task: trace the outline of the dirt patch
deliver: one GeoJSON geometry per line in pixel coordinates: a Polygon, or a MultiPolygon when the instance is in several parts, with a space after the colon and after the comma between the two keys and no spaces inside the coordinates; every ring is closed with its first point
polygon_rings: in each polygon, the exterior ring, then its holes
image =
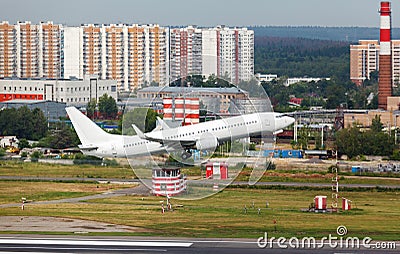
{"type": "Polygon", "coordinates": [[[30,232],[28,231],[37,232],[39,231],[44,232],[113,232],[149,232],[149,230],[137,227],[133,227],[121,225],[85,220],[76,219],[51,217],[35,216],[0,216],[0,231],[19,231],[30,232]]]}

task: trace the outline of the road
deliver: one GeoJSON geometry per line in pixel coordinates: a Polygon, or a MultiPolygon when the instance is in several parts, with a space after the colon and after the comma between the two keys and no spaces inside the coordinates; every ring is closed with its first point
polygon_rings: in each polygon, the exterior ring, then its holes
{"type": "MultiPolygon", "coordinates": [[[[37,236],[33,235],[25,236],[3,235],[0,238],[0,252],[15,252],[24,253],[28,252],[43,253],[142,253],[158,253],[162,252],[179,253],[203,253],[207,254],[214,253],[345,253],[375,253],[380,252],[376,250],[373,243],[369,249],[362,245],[358,248],[331,248],[326,242],[323,248],[308,248],[303,249],[299,248],[279,248],[275,240],[273,248],[260,248],[257,244],[257,239],[207,239],[185,238],[138,237],[99,237],[73,236],[69,237],[49,236],[37,236]]],[[[385,253],[399,253],[395,249],[381,251],[385,253]]],[[[395,248],[400,248],[399,242],[395,248]]]]}

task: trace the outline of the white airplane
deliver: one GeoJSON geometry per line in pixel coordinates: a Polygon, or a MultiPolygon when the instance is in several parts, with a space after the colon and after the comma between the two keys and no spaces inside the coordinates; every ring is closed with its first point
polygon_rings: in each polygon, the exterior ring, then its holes
{"type": "Polygon", "coordinates": [[[82,113],[74,107],[67,107],[66,110],[77,134],[82,144],[78,146],[82,152],[87,155],[91,155],[102,158],[107,157],[130,157],[140,155],[146,155],[169,152],[169,149],[182,151],[182,159],[188,159],[191,155],[191,149],[204,150],[214,150],[219,144],[228,141],[266,133],[276,133],[295,122],[294,118],[278,113],[271,112],[247,114],[186,126],[171,128],[159,118],[157,119],[159,127],[151,132],[143,133],[139,128],[132,124],[132,126],[137,134],[132,136],[111,134],[104,131],[82,113]]]}

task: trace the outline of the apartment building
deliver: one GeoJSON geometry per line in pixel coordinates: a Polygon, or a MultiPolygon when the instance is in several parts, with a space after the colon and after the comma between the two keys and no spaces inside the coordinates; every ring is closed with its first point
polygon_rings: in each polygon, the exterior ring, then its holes
{"type": "Polygon", "coordinates": [[[116,80],[118,91],[133,91],[140,88],[144,85],[168,85],[170,81],[192,74],[215,75],[237,84],[242,80],[250,80],[253,75],[254,67],[254,32],[245,28],[236,28],[220,27],[199,29],[191,26],[171,29],[154,24],[145,25],[109,24],[83,24],[77,27],[68,27],[50,22],[42,22],[36,25],[28,22],[19,22],[15,25],[4,22],[0,23],[0,78],[19,78],[34,79],[38,78],[55,79],[65,79],[76,78],[81,79],[86,75],[95,76],[101,79],[107,79],[116,80]]]}
{"type": "MultiPolygon", "coordinates": [[[[350,45],[350,77],[351,81],[358,85],[362,85],[363,81],[370,78],[370,73],[374,71],[379,70],[379,56],[380,46],[378,40],[360,40],[358,45],[350,45]]],[[[400,40],[392,40],[392,54],[393,84],[398,85],[400,81],[400,40]]]]}
{"type": "Polygon", "coordinates": [[[14,52],[16,51],[16,44],[14,43],[14,39],[16,35],[16,32],[13,25],[11,25],[7,22],[1,22],[0,25],[0,78],[5,78],[9,77],[16,76],[16,56],[14,52]]]}
{"type": "Polygon", "coordinates": [[[200,74],[208,76],[213,74],[236,84],[243,80],[246,81],[250,80],[254,74],[254,32],[245,28],[232,28],[221,26],[213,28],[204,28],[200,29],[189,26],[184,28],[171,29],[170,36],[170,73],[172,80],[192,74],[200,74]]]}
{"type": "Polygon", "coordinates": [[[158,83],[160,86],[164,86],[168,84],[169,78],[169,28],[160,27],[159,25],[148,25],[144,27],[146,28],[145,43],[146,47],[145,51],[146,59],[145,63],[146,83],[150,84],[154,82],[158,83]]]}
{"type": "Polygon", "coordinates": [[[179,78],[184,78],[188,75],[193,74],[202,74],[202,30],[191,26],[187,26],[189,27],[170,29],[170,70],[171,80],[173,81],[179,78]]]}

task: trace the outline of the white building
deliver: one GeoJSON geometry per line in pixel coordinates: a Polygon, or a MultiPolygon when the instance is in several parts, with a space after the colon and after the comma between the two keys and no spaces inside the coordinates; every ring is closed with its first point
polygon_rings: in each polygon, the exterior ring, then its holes
{"type": "Polygon", "coordinates": [[[203,65],[203,74],[215,74],[220,77],[224,78],[233,83],[238,83],[241,81],[250,81],[254,74],[254,31],[243,28],[231,28],[222,26],[222,27],[203,29],[202,34],[203,65]]]}
{"type": "Polygon", "coordinates": [[[278,75],[276,74],[266,74],[256,73],[255,76],[260,82],[271,82],[273,80],[278,79],[278,75]]]}
{"type": "Polygon", "coordinates": [[[68,80],[62,79],[58,80],[30,79],[0,79],[0,102],[15,100],[49,101],[64,102],[68,105],[85,106],[93,98],[97,100],[103,95],[106,94],[117,100],[117,85],[115,80],[101,80],[97,78],[89,77],[85,76],[85,79],[76,79],[68,80]]]}
{"type": "Polygon", "coordinates": [[[288,86],[296,83],[303,82],[317,82],[323,80],[330,80],[330,78],[310,78],[306,77],[300,78],[297,77],[293,78],[288,78],[285,82],[285,86],[288,86]]]}

